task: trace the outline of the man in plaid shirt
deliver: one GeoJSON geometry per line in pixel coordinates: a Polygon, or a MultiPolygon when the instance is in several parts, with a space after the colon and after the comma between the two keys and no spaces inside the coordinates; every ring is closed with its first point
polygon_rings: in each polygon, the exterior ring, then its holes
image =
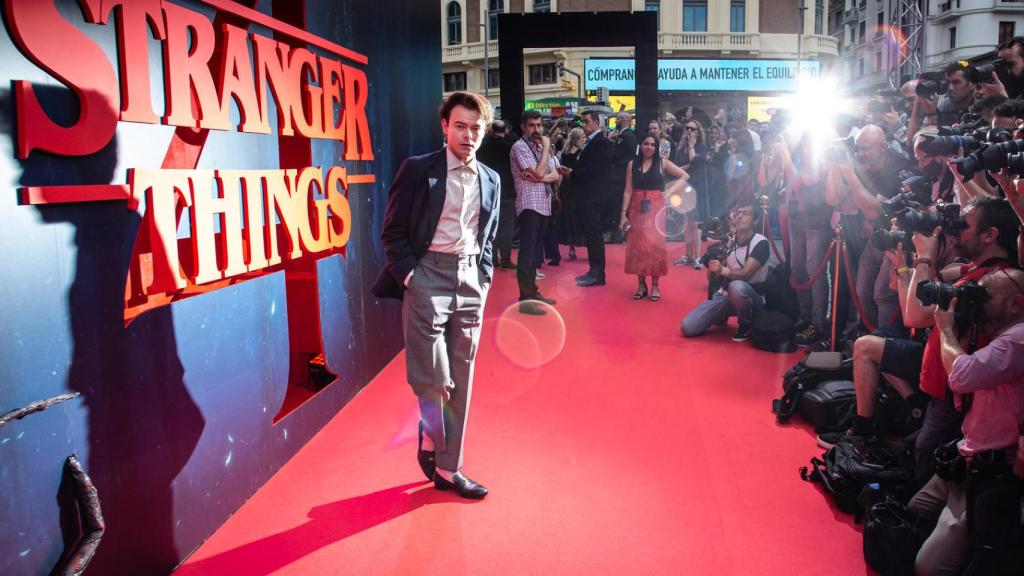
{"type": "Polygon", "coordinates": [[[526,110],[522,117],[521,127],[523,136],[513,145],[510,155],[510,161],[516,193],[516,210],[520,232],[520,248],[517,265],[517,278],[520,290],[520,313],[543,316],[546,312],[538,306],[538,301],[552,306],[556,301],[540,294],[536,281],[537,269],[543,256],[543,243],[544,231],[551,214],[551,201],[554,191],[560,180],[557,161],[551,153],[549,137],[543,134],[541,115],[537,110],[526,110]]]}

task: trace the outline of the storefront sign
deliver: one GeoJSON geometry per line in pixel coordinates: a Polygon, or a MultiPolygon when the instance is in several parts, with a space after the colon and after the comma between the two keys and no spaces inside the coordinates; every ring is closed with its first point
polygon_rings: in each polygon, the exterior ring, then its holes
{"type": "Polygon", "coordinates": [[[178,126],[161,168],[130,168],[126,185],[53,186],[21,188],[21,203],[42,204],[122,200],[133,210],[144,203],[145,209],[131,264],[125,296],[126,322],[145,309],[277,270],[283,262],[339,252],[349,240],[351,221],[347,192],[349,184],[374,182],[373,174],[353,175],[344,167],[303,167],[301,158],[277,170],[196,170],[209,129],[271,135],[270,102],[275,102],[277,138],[331,139],[344,143],[343,161],[368,161],[374,158],[366,107],[370,92],[365,72],[354,65],[367,65],[367,57],[230,0],[201,0],[218,11],[215,19],[164,0],[78,0],[86,23],[116,27],[118,54],[112,62],[98,43],[64,17],[51,0],[6,0],[3,7],[13,43],[33,62],[75,93],[81,113],[72,125],[57,124],[42,106],[30,81],[18,80],[12,84],[17,123],[16,154],[22,160],[37,151],[63,156],[89,156],[111,143],[119,121],[178,126]],[[148,41],[151,36],[161,42],[165,109],[157,112],[152,105],[148,41]],[[187,211],[192,233],[180,240],[176,233],[187,211]],[[248,31],[250,23],[273,31],[274,37],[248,31]],[[238,125],[231,121],[232,104],[239,110],[238,125]]]}
{"type": "MultiPolygon", "coordinates": [[[[794,91],[797,85],[796,61],[782,60],[701,60],[663,59],[658,61],[658,91],[794,91]]],[[[635,67],[633,59],[586,59],[584,77],[586,90],[594,90],[603,87],[613,91],[635,91],[635,67]]],[[[817,77],[820,72],[820,63],[816,61],[802,61],[801,66],[802,73],[808,77],[817,77]]]]}
{"type": "Polygon", "coordinates": [[[766,122],[770,121],[774,113],[783,106],[784,98],[780,97],[764,96],[751,96],[747,98],[747,119],[755,119],[761,122],[766,122]]]}

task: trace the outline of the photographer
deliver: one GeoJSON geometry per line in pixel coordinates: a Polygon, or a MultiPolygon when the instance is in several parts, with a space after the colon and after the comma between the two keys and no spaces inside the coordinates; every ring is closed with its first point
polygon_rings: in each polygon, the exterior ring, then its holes
{"type": "MultiPolygon", "coordinates": [[[[722,257],[709,260],[707,264],[709,282],[716,278],[721,278],[722,287],[708,300],[701,303],[682,320],[681,330],[684,337],[695,337],[704,334],[711,325],[725,323],[729,317],[736,315],[739,327],[731,339],[736,343],[748,340],[755,312],[763,306],[763,300],[756,288],[767,279],[768,269],[765,265],[770,256],[769,242],[764,236],[755,232],[760,212],[748,201],[738,205],[731,215],[731,222],[735,230],[735,235],[722,257]]],[[[709,251],[708,255],[716,255],[709,251]]]]}
{"type": "Polygon", "coordinates": [[[946,94],[938,96],[943,88],[937,80],[929,79],[919,79],[916,89],[917,98],[911,114],[908,131],[909,137],[915,135],[923,125],[936,125],[948,126],[959,122],[961,115],[969,110],[974,100],[974,85],[970,80],[974,74],[973,66],[968,62],[961,60],[948,64],[944,70],[944,79],[948,86],[946,94]]]}
{"type": "Polygon", "coordinates": [[[846,215],[842,218],[843,230],[852,261],[857,262],[856,288],[867,322],[874,326],[886,326],[897,324],[899,305],[897,295],[889,286],[890,268],[882,252],[870,244],[865,246],[864,242],[873,227],[870,222],[877,222],[885,226],[889,223],[881,220],[880,202],[893,196],[899,191],[902,181],[899,173],[908,167],[907,162],[887,145],[884,132],[880,127],[869,124],[862,128],[855,141],[856,164],[851,164],[840,153],[833,159],[826,191],[826,200],[846,215]],[[864,216],[854,218],[849,214],[852,205],[864,216]]]}
{"type": "MultiPolygon", "coordinates": [[[[1015,261],[1018,223],[1013,211],[1005,200],[985,197],[974,200],[963,209],[961,216],[965,227],[956,234],[945,234],[968,260],[968,264],[952,266],[943,271],[943,278],[956,279],[955,286],[979,280],[994,269],[1008,267],[1015,261]]],[[[931,471],[933,453],[936,448],[956,437],[959,432],[962,415],[948,398],[947,387],[948,375],[942,360],[938,331],[931,331],[925,346],[920,377],[920,390],[931,397],[920,432],[914,442],[919,479],[927,478],[931,471]]],[[[915,231],[913,239],[917,254],[912,267],[910,285],[915,287],[923,281],[939,277],[938,264],[941,228],[936,228],[930,236],[915,231]]],[[[915,295],[908,295],[904,309],[906,326],[914,328],[927,328],[933,324],[936,305],[924,305],[915,295]]],[[[979,345],[984,344],[987,334],[983,329],[979,334],[979,345]]]]}
{"type": "Polygon", "coordinates": [[[1024,37],[1016,36],[1001,44],[997,48],[998,59],[1005,62],[1005,71],[1000,78],[1009,98],[1016,99],[1024,95],[1024,37]]]}
{"type": "Polygon", "coordinates": [[[941,363],[948,375],[949,388],[960,402],[970,407],[963,421],[963,439],[956,444],[959,454],[965,461],[957,475],[944,467],[910,500],[909,509],[928,519],[937,520],[937,525],[918,553],[915,566],[917,574],[1019,574],[1019,560],[1011,557],[1019,548],[1019,483],[1011,471],[1020,435],[1020,424],[1024,415],[1024,364],[1018,361],[1024,351],[1024,273],[1015,268],[1001,268],[989,272],[979,281],[985,295],[981,321],[986,332],[994,336],[990,342],[973,353],[964,348],[955,319],[960,298],[953,297],[946,310],[937,309],[934,314],[936,330],[941,340],[941,363]]]}

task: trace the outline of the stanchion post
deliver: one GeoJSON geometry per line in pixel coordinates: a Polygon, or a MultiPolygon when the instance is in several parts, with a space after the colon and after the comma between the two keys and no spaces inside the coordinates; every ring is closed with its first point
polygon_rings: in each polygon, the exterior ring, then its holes
{"type": "Polygon", "coordinates": [[[833,282],[832,299],[831,322],[831,330],[830,351],[835,352],[836,350],[838,333],[837,329],[838,313],[838,301],[841,278],[842,256],[842,252],[845,248],[842,233],[843,228],[840,223],[834,227],[835,235],[834,244],[835,248],[833,264],[833,282]]]}

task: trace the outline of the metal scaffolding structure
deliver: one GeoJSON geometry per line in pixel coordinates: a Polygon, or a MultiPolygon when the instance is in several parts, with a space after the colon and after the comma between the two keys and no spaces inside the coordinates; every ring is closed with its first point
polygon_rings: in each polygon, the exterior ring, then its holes
{"type": "Polygon", "coordinates": [[[904,79],[916,78],[922,71],[922,58],[924,50],[924,41],[925,21],[921,8],[921,0],[890,0],[890,27],[887,34],[889,43],[889,70],[888,79],[890,87],[898,89],[904,79]]]}

